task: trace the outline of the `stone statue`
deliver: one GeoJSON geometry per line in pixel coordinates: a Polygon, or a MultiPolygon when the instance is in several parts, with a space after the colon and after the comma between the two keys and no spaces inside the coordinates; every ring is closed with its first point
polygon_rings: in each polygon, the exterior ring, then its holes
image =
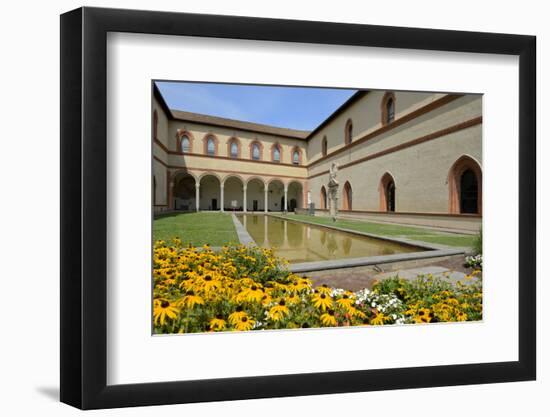
{"type": "Polygon", "coordinates": [[[334,161],[331,165],[329,172],[329,182],[328,186],[330,187],[335,185],[338,186],[338,182],[336,178],[337,176],[338,168],[338,164],[335,162],[334,161]]]}
{"type": "Polygon", "coordinates": [[[330,168],[329,175],[329,181],[328,186],[329,194],[328,192],[329,204],[329,213],[335,222],[338,211],[338,192],[339,184],[337,179],[338,165],[337,163],[333,162],[330,168]]]}

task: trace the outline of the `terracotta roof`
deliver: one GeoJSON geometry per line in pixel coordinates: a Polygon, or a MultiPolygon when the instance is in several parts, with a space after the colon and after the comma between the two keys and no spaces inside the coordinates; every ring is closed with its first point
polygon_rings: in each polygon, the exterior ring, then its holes
{"type": "Polygon", "coordinates": [[[170,109],[170,112],[173,118],[177,120],[215,125],[223,127],[275,135],[298,139],[305,139],[309,136],[310,131],[290,129],[273,126],[237,120],[202,114],[170,109]]]}

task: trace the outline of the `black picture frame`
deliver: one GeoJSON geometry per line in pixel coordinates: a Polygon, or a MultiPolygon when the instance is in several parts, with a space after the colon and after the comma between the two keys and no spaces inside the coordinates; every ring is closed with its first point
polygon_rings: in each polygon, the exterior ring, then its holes
{"type": "Polygon", "coordinates": [[[321,394],[534,380],[536,376],[536,162],[536,38],[532,36],[395,27],[147,11],[93,8],[84,7],[61,15],[61,350],[61,401],[82,409],[89,409],[321,394]],[[106,49],[108,32],[120,32],[328,44],[514,55],[519,56],[519,294],[519,361],[505,362],[266,376],[108,386],[106,382],[107,368],[107,148],[106,131],[107,123],[106,100],[107,94],[106,49]]]}

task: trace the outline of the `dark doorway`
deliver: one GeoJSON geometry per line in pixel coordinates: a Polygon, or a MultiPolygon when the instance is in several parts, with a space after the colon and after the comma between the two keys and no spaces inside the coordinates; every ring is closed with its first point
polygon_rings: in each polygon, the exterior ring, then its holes
{"type": "Polygon", "coordinates": [[[395,212],[395,185],[393,181],[390,181],[387,186],[387,211],[395,212]]]}
{"type": "Polygon", "coordinates": [[[289,211],[294,212],[297,207],[297,203],[296,199],[292,198],[289,202],[289,211]]]}
{"type": "Polygon", "coordinates": [[[475,174],[471,169],[467,169],[461,176],[460,181],[460,212],[468,214],[476,214],[478,211],[478,183],[477,178],[475,174]]]}
{"type": "Polygon", "coordinates": [[[212,211],[213,210],[218,210],[217,202],[217,198],[216,200],[215,198],[211,200],[212,211]]]}
{"type": "Polygon", "coordinates": [[[258,211],[258,200],[253,200],[253,211],[258,211]]]}
{"type": "Polygon", "coordinates": [[[284,197],[285,196],[281,197],[281,211],[285,211],[284,202],[284,197]]]}

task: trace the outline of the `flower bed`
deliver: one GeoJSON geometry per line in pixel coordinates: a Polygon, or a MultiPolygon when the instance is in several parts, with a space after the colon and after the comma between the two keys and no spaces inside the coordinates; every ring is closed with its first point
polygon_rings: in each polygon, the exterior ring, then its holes
{"type": "Polygon", "coordinates": [[[416,281],[410,282],[398,279],[389,279],[376,284],[371,291],[367,289],[355,292],[323,286],[315,288],[307,277],[299,276],[288,271],[285,262],[274,257],[270,250],[247,246],[224,247],[217,254],[207,246],[200,248],[182,246],[181,241],[175,239],[171,246],[162,241],[155,242],[153,264],[154,287],[153,294],[153,317],[155,333],[183,333],[217,331],[235,331],[369,325],[377,325],[447,321],[480,320],[482,311],[480,283],[453,285],[431,277],[419,277],[416,281]]]}

